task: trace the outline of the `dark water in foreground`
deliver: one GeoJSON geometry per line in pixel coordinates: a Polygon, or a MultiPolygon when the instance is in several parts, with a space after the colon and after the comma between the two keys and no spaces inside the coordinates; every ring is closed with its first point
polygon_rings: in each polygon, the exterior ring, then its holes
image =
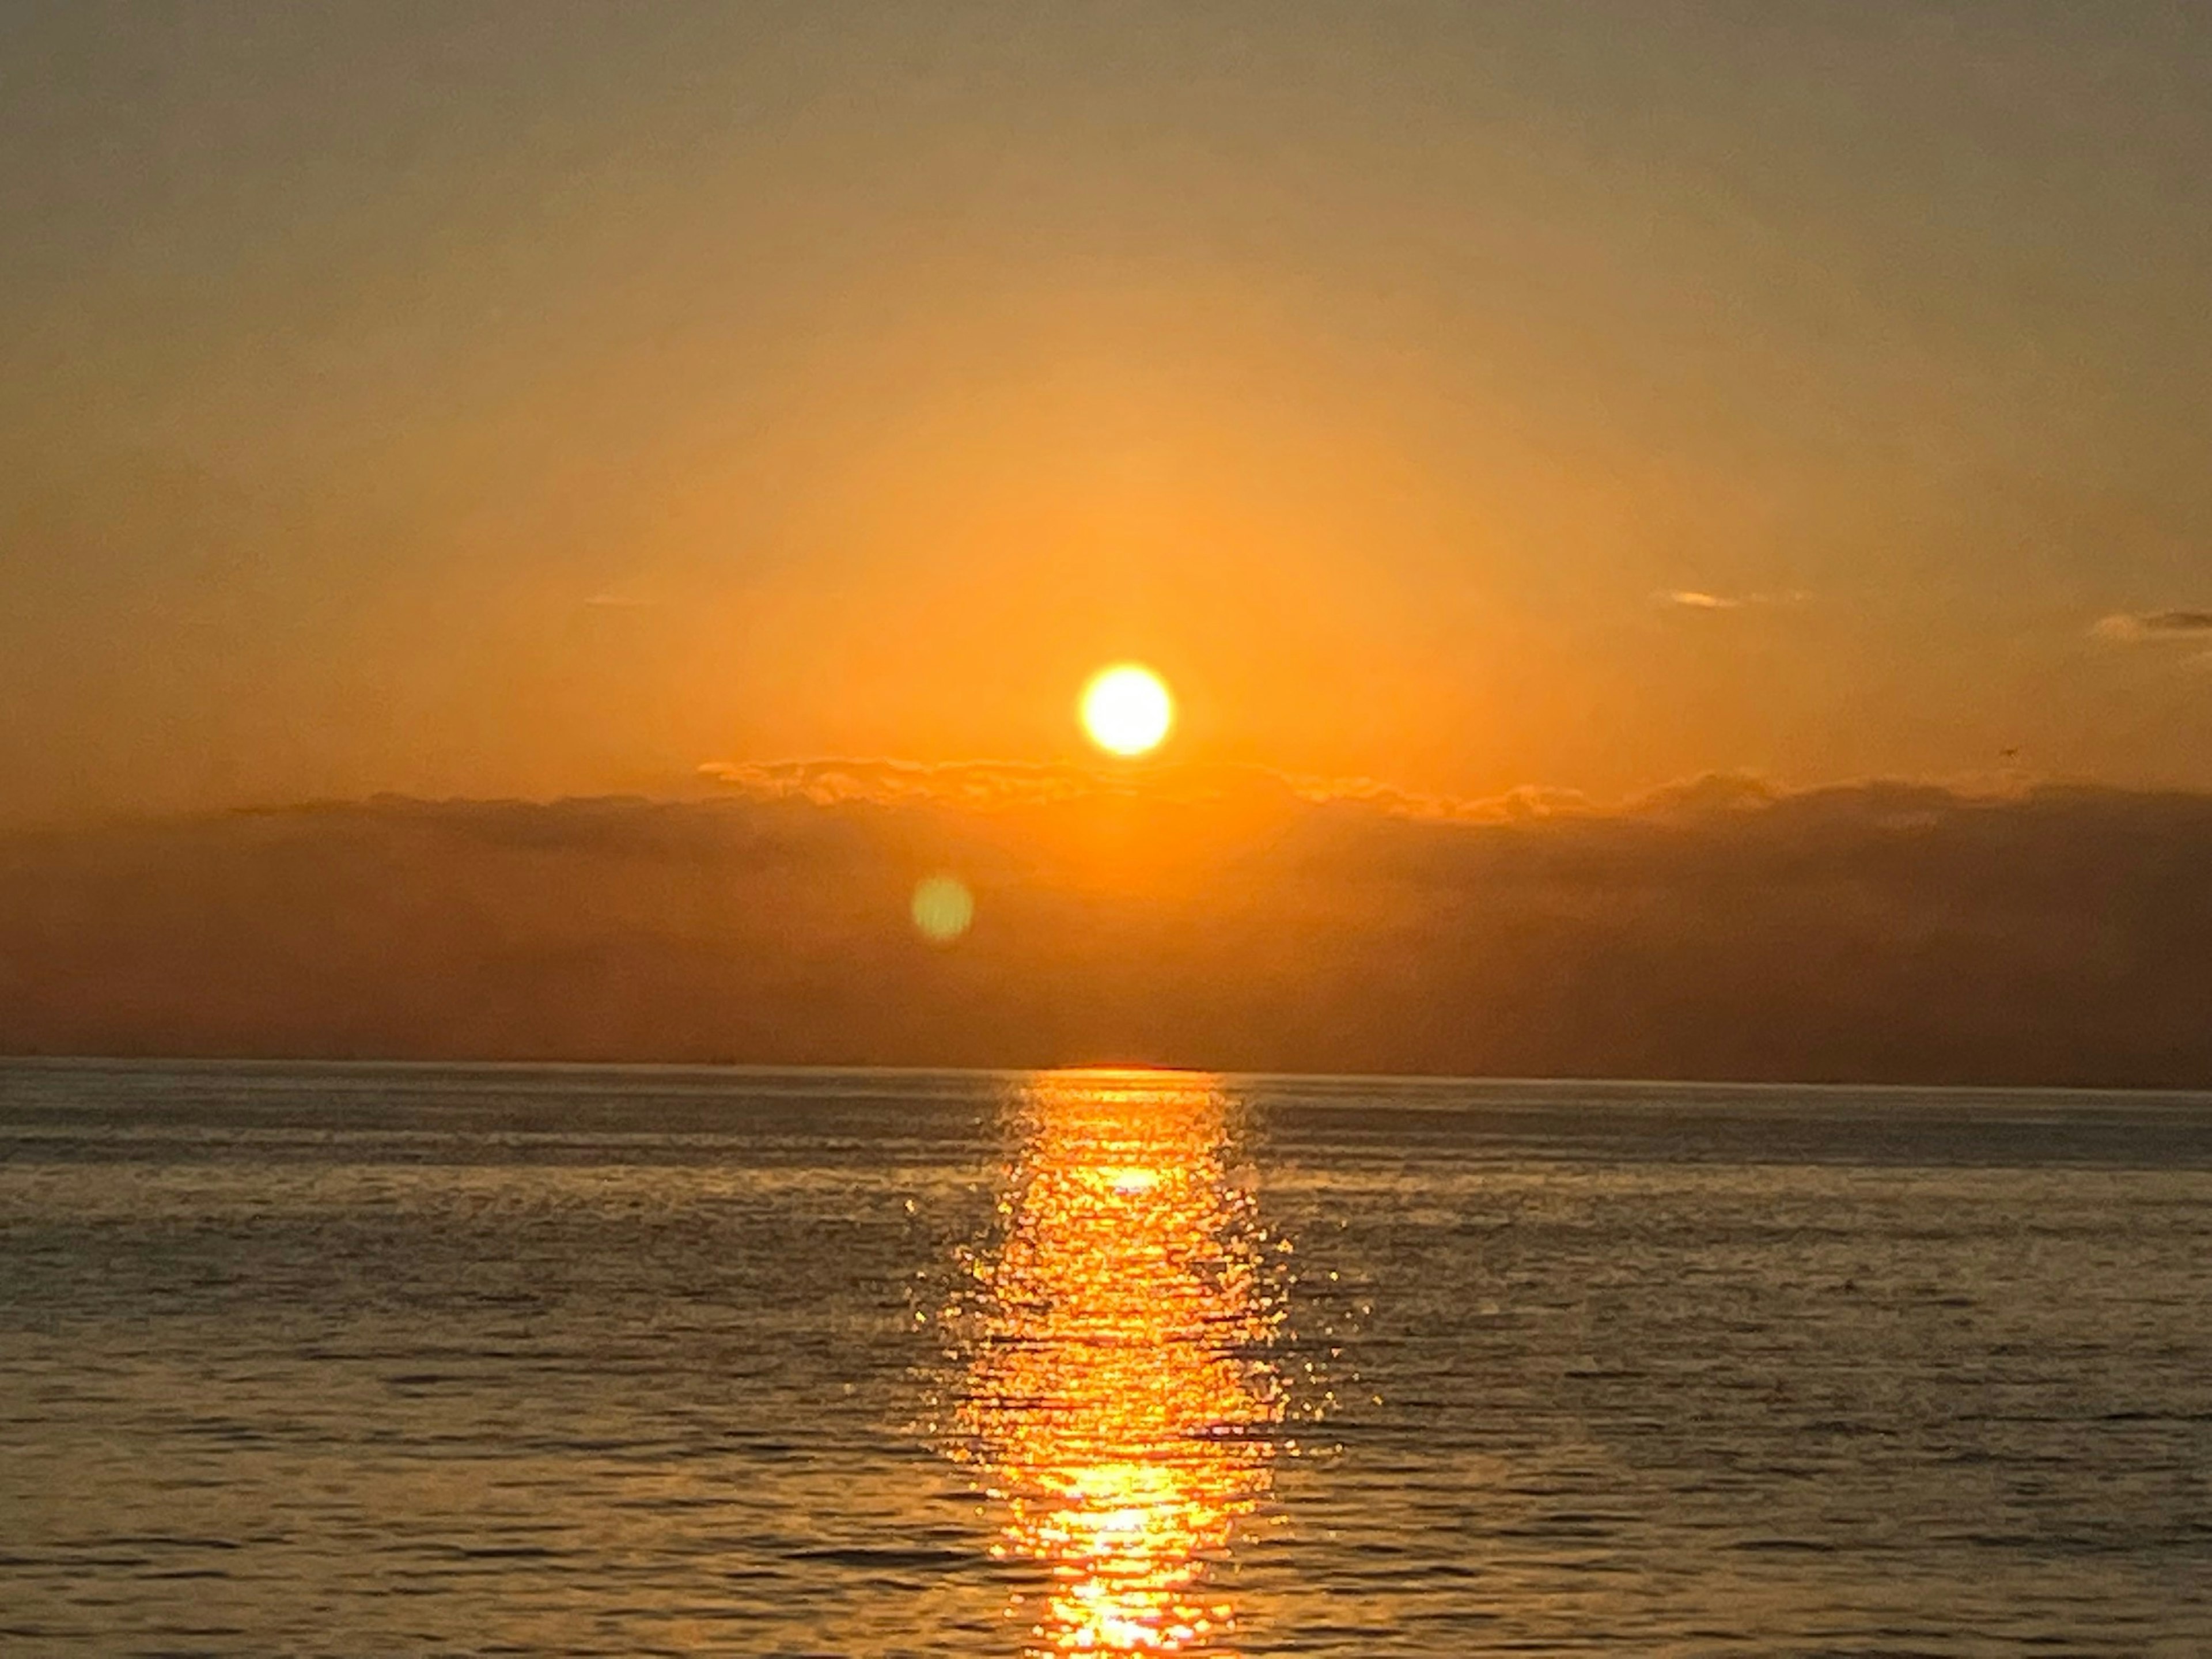
{"type": "Polygon", "coordinates": [[[20,1064],[0,1066],[0,1646],[25,1652],[719,1651],[839,1655],[1126,1651],[1353,1654],[2212,1654],[2212,1098],[1107,1077],[20,1064]]]}

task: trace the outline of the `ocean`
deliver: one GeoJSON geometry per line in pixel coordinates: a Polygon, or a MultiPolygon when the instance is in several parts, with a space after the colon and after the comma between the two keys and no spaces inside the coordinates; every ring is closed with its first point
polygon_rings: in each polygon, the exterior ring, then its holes
{"type": "Polygon", "coordinates": [[[20,1061],[0,1064],[0,1646],[23,1654],[543,1652],[1012,1656],[1110,1651],[1305,1655],[2212,1653],[2212,1096],[1230,1077],[1138,1071],[988,1074],[708,1069],[20,1061]]]}

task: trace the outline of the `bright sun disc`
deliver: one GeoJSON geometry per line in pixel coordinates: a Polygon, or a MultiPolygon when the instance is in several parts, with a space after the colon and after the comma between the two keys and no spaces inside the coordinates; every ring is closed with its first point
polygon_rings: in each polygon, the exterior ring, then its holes
{"type": "Polygon", "coordinates": [[[1102,671],[1088,684],[1081,701],[1081,721],[1092,740],[1109,752],[1127,757],[1142,754],[1156,747],[1167,734],[1174,717],[1173,700],[1163,681],[1150,670],[1137,665],[1121,665],[1102,671]]]}

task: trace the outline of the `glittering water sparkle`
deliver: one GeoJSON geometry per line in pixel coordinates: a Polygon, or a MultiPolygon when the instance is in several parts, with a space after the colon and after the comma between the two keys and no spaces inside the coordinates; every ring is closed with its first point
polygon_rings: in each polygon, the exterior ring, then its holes
{"type": "Polygon", "coordinates": [[[1001,1549],[1043,1564],[1051,1574],[1041,1619],[1030,1629],[1036,1651],[1220,1651],[1235,1628],[1233,1605],[1207,1578],[1267,1495],[1285,1393],[1269,1351],[1282,1316],[1282,1291],[1250,1190],[1230,1175],[1227,1101],[1213,1079],[1174,1073],[1073,1073],[1042,1075],[1024,1092],[1021,1146],[989,1246],[970,1258],[971,1292],[946,1310],[956,1352],[966,1353],[950,1450],[975,1467],[1000,1513],[1001,1549]]]}

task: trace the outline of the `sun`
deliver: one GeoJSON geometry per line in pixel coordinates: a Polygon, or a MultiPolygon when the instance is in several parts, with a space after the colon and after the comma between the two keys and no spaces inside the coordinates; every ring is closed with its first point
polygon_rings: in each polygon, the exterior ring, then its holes
{"type": "Polygon", "coordinates": [[[1165,738],[1174,720],[1174,702],[1164,681],[1149,669],[1136,664],[1121,664],[1102,670],[1087,684],[1080,702],[1080,714],[1085,729],[1097,746],[1118,756],[1137,756],[1152,750],[1165,738]]]}

